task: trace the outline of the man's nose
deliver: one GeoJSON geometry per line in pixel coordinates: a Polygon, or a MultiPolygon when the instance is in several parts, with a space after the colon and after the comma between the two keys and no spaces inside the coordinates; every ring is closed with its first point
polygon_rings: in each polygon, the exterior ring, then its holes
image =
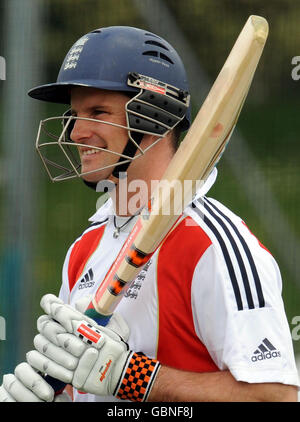
{"type": "Polygon", "coordinates": [[[80,143],[84,142],[85,138],[87,141],[92,135],[92,122],[90,122],[86,120],[75,118],[74,120],[70,122],[70,126],[69,126],[71,130],[70,133],[70,137],[72,141],[76,143],[80,143]]]}

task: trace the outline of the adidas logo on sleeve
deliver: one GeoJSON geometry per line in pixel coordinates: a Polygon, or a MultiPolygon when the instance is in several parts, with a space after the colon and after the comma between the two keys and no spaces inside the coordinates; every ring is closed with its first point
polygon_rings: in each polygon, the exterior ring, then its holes
{"type": "Polygon", "coordinates": [[[280,351],[277,350],[267,338],[266,337],[254,352],[251,358],[251,361],[254,362],[261,361],[267,359],[275,358],[277,357],[281,357],[280,351]]]}

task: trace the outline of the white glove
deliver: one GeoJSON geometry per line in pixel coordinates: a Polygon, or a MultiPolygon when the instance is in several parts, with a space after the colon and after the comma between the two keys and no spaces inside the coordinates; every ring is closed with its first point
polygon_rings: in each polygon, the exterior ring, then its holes
{"type": "Polygon", "coordinates": [[[0,402],[52,402],[54,398],[54,391],[44,379],[27,363],[23,362],[15,368],[14,374],[7,374],[3,376],[3,383],[0,389],[0,402]]]}
{"type": "Polygon", "coordinates": [[[0,402],[70,402],[72,401],[68,393],[64,392],[54,396],[54,391],[51,387],[27,362],[23,362],[15,368],[14,374],[7,374],[3,376],[3,383],[0,387],[0,402]]]}
{"type": "MultiPolygon", "coordinates": [[[[121,399],[137,401],[142,401],[146,400],[155,377],[159,369],[160,365],[158,361],[130,351],[128,346],[118,334],[108,327],[100,327],[92,320],[68,305],[64,305],[59,299],[52,295],[47,295],[42,298],[41,305],[48,315],[41,316],[38,321],[38,329],[40,334],[35,337],[34,342],[36,350],[27,353],[27,361],[33,367],[55,378],[72,385],[82,391],[98,395],[113,395],[121,399]]],[[[118,325],[124,327],[125,322],[119,318],[118,325]]]]}
{"type": "MultiPolygon", "coordinates": [[[[42,297],[40,304],[43,310],[50,316],[61,324],[67,332],[72,332],[72,325],[69,324],[72,319],[80,321],[84,320],[93,326],[98,327],[97,323],[86,315],[84,313],[91,301],[93,297],[89,295],[85,296],[75,303],[75,308],[69,305],[64,304],[64,302],[53,294],[47,294],[42,297]]],[[[130,332],[129,328],[127,324],[120,314],[114,313],[106,327],[112,330],[126,342],[129,338],[130,332]]],[[[37,327],[39,331],[39,323],[43,323],[43,317],[41,317],[41,321],[38,320],[37,327]]]]}

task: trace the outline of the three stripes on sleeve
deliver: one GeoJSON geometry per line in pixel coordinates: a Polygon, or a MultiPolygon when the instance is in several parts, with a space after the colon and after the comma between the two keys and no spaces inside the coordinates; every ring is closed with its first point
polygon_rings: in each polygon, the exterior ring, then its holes
{"type": "MultiPolygon", "coordinates": [[[[242,223],[233,219],[229,212],[226,212],[226,208],[219,205],[217,201],[204,197],[195,200],[190,207],[204,223],[204,224],[210,231],[221,251],[228,271],[234,293],[236,304],[238,310],[260,308],[265,307],[265,301],[261,281],[255,261],[249,245],[241,231],[241,228],[237,226],[242,223]]],[[[248,236],[252,236],[250,232],[248,236]]]]}

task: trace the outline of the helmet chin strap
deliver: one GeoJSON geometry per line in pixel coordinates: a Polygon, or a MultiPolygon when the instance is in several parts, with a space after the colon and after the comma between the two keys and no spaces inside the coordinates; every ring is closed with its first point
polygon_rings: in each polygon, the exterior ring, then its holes
{"type": "MultiPolygon", "coordinates": [[[[133,158],[138,148],[137,147],[134,143],[129,140],[128,140],[126,145],[122,153],[122,154],[130,157],[133,158]]],[[[119,173],[123,173],[127,171],[128,168],[131,163],[131,161],[121,164],[116,166],[113,171],[112,174],[114,177],[119,178],[119,173]]],[[[138,146],[141,142],[143,137],[143,133],[134,133],[132,135],[138,146]]],[[[122,160],[121,156],[118,162],[118,163],[122,160]]]]}

